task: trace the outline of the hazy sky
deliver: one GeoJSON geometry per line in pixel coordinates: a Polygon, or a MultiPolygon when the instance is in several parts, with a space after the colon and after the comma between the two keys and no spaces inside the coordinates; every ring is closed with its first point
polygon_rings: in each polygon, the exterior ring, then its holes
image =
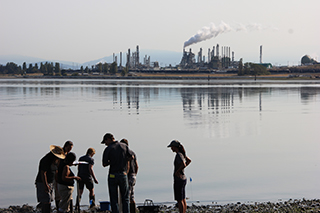
{"type": "Polygon", "coordinates": [[[187,0],[58,0],[0,0],[0,55],[22,55],[42,58],[48,60],[61,60],[82,63],[114,54],[112,53],[127,52],[129,47],[133,52],[137,44],[142,49],[169,50],[182,53],[184,43],[203,29],[208,31],[213,23],[218,29],[222,22],[228,27],[227,31],[200,43],[190,45],[186,49],[192,48],[193,52],[197,54],[201,46],[206,57],[208,50],[217,44],[221,46],[230,46],[235,53],[235,61],[242,57],[244,61],[259,62],[259,47],[263,44],[263,62],[287,65],[298,64],[302,56],[307,54],[320,61],[320,0],[202,0],[195,1],[187,0]],[[241,31],[236,30],[242,27],[241,31]]]}

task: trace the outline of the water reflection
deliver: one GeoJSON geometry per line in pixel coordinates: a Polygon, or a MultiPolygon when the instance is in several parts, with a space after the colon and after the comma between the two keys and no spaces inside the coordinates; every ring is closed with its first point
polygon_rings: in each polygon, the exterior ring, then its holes
{"type": "Polygon", "coordinates": [[[285,94],[287,95],[299,93],[300,97],[302,103],[307,104],[317,98],[320,93],[320,87],[316,86],[299,87],[253,87],[240,85],[237,87],[221,87],[217,86],[204,88],[189,87],[185,85],[173,88],[154,85],[150,87],[142,87],[138,84],[132,83],[119,84],[119,82],[105,84],[95,81],[93,87],[78,87],[79,85],[89,85],[94,82],[80,82],[46,81],[40,81],[32,82],[29,81],[18,84],[11,83],[7,85],[0,85],[0,92],[3,97],[18,97],[22,95],[25,98],[29,98],[41,96],[50,97],[58,97],[63,94],[67,96],[71,93],[75,96],[81,97],[89,93],[93,96],[100,98],[107,99],[111,96],[113,105],[122,109],[126,109],[130,110],[135,109],[135,113],[139,114],[142,100],[145,104],[153,101],[162,100],[168,98],[168,95],[176,98],[181,97],[182,106],[186,117],[190,117],[195,116],[194,111],[207,111],[208,114],[223,114],[232,113],[244,99],[250,100],[255,98],[260,112],[263,108],[263,99],[275,94],[285,94]],[[234,103],[236,99],[238,102],[234,103]],[[98,87],[102,85],[104,87],[98,87]]]}

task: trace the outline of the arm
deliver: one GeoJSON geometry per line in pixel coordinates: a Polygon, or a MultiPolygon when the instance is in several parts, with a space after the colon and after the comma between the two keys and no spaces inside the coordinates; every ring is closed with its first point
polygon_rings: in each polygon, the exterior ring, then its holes
{"type": "Polygon", "coordinates": [[[80,177],[76,176],[69,176],[70,174],[69,167],[67,164],[63,169],[62,176],[62,180],[68,182],[69,182],[74,179],[78,180],[82,179],[80,177]]]}
{"type": "Polygon", "coordinates": [[[175,173],[175,176],[180,177],[180,173],[186,166],[185,162],[181,162],[179,167],[175,173]]]}
{"type": "Polygon", "coordinates": [[[40,173],[42,181],[45,187],[45,191],[48,192],[49,192],[50,188],[49,184],[48,186],[47,177],[47,172],[42,170],[41,169],[40,173]]]}
{"type": "Polygon", "coordinates": [[[136,175],[138,172],[138,168],[139,168],[137,160],[135,158],[135,167],[136,175]]]}
{"type": "Polygon", "coordinates": [[[188,157],[186,157],[186,166],[187,166],[191,163],[191,159],[188,157]]]}
{"type": "Polygon", "coordinates": [[[175,174],[175,175],[179,177],[181,171],[191,163],[191,159],[188,157],[186,157],[186,162],[183,161],[181,162],[179,167],[175,174]]]}
{"type": "Polygon", "coordinates": [[[89,164],[89,171],[94,180],[95,183],[98,184],[98,181],[95,176],[93,169],[93,165],[91,164],[89,164]]]}
{"type": "Polygon", "coordinates": [[[109,166],[110,164],[109,160],[108,162],[105,163],[105,162],[102,163],[103,167],[109,166]]]}
{"type": "Polygon", "coordinates": [[[108,159],[108,151],[109,150],[105,149],[102,157],[102,166],[105,167],[110,165],[110,161],[108,159]]]}

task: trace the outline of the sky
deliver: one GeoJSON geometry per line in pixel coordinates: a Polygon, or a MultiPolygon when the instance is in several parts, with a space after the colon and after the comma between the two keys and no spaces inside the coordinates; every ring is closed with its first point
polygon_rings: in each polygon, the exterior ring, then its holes
{"type": "Polygon", "coordinates": [[[223,0],[200,0],[196,1],[186,0],[73,0],[0,0],[0,55],[21,55],[41,58],[47,60],[53,60],[72,61],[78,63],[83,63],[122,52],[126,53],[129,47],[133,52],[138,44],[141,49],[174,51],[183,53],[184,44],[199,33],[206,33],[207,40],[192,44],[186,47],[187,52],[191,48],[193,53],[197,54],[202,47],[204,56],[214,46],[228,46],[234,53],[235,60],[242,58],[244,62],[260,62],[260,44],[263,48],[262,62],[269,62],[275,65],[296,65],[300,63],[301,57],[307,54],[319,61],[320,57],[320,0],[223,0]],[[211,37],[207,35],[216,34],[211,37]]]}

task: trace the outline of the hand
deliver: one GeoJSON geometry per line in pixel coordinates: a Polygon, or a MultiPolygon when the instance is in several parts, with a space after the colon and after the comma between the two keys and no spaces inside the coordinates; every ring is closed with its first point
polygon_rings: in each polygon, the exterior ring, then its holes
{"type": "Polygon", "coordinates": [[[45,184],[45,192],[48,193],[50,191],[51,187],[47,184],[45,184]]]}
{"type": "Polygon", "coordinates": [[[98,180],[96,179],[94,179],[94,181],[97,185],[98,184],[98,180]]]}
{"type": "Polygon", "coordinates": [[[175,172],[175,176],[181,179],[182,177],[182,176],[179,172],[175,172]]]}
{"type": "Polygon", "coordinates": [[[82,180],[81,179],[80,177],[76,176],[73,178],[76,179],[78,181],[82,180]]]}

